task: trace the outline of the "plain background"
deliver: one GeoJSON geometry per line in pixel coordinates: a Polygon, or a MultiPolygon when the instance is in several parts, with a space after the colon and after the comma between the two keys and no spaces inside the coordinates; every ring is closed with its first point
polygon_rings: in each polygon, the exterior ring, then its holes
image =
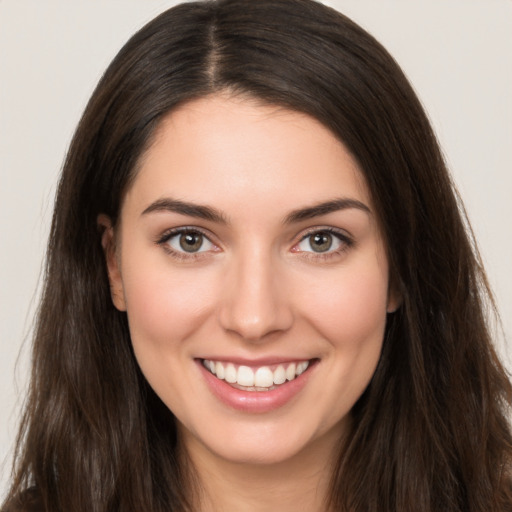
{"type": "MultiPolygon", "coordinates": [[[[130,35],[157,14],[178,2],[156,0],[0,0],[0,412],[0,497],[4,494],[18,418],[29,371],[30,332],[37,303],[38,289],[56,182],[68,144],[86,102],[104,69],[130,35]]],[[[506,358],[505,339],[511,340],[512,327],[512,2],[508,0],[333,0],[324,2],[346,13],[380,40],[394,56],[411,80],[433,123],[449,165],[467,208],[502,315],[505,334],[499,341],[499,349],[506,358]]]]}

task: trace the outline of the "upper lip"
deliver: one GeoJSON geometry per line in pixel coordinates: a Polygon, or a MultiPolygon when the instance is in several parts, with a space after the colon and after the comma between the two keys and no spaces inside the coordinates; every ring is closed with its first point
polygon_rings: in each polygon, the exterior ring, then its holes
{"type": "Polygon", "coordinates": [[[308,357],[286,356],[271,356],[255,358],[233,357],[234,356],[211,355],[198,358],[200,360],[207,360],[226,363],[232,363],[236,365],[254,367],[277,365],[281,364],[302,362],[303,361],[309,361],[316,358],[308,357]]]}

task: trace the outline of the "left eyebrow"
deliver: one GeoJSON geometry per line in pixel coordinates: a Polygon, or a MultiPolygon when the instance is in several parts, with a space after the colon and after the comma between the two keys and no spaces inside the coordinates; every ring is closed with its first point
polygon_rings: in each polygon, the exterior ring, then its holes
{"type": "Polygon", "coordinates": [[[227,220],[221,212],[209,206],[186,202],[169,198],[161,198],[149,205],[141,214],[144,215],[154,212],[172,212],[187,216],[194,217],[222,224],[227,224],[227,220]]]}
{"type": "Polygon", "coordinates": [[[290,224],[295,223],[342,210],[351,209],[358,209],[363,211],[366,213],[371,214],[370,208],[365,204],[358,200],[350,198],[340,198],[324,202],[323,202],[307,207],[295,210],[291,212],[285,217],[284,222],[286,224],[290,224]]]}

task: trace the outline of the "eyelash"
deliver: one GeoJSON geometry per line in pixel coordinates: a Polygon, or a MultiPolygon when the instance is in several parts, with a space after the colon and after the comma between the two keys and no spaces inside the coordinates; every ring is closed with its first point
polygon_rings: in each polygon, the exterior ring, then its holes
{"type": "Polygon", "coordinates": [[[174,228],[166,231],[156,240],[156,244],[162,246],[166,252],[176,259],[187,261],[196,260],[206,256],[207,251],[193,252],[180,251],[173,249],[168,242],[173,238],[180,235],[189,234],[200,235],[215,247],[217,246],[211,241],[211,237],[199,228],[190,226],[183,226],[185,227],[174,228]]]}
{"type": "MultiPolygon", "coordinates": [[[[292,248],[292,252],[301,253],[303,257],[311,260],[320,261],[326,261],[341,255],[355,245],[355,241],[343,231],[330,227],[315,227],[308,230],[292,248]],[[341,247],[337,249],[324,252],[305,251],[295,250],[301,243],[316,234],[324,234],[326,233],[333,236],[340,242],[341,247]]],[[[201,229],[196,227],[188,226],[174,228],[166,231],[156,240],[156,244],[163,247],[165,251],[174,258],[187,261],[196,260],[206,256],[209,251],[192,252],[180,251],[173,249],[168,242],[173,238],[179,235],[190,234],[200,235],[211,244],[215,247],[217,247],[215,243],[211,241],[210,236],[201,229]]]]}
{"type": "Polygon", "coordinates": [[[326,261],[338,257],[347,251],[355,245],[355,241],[343,231],[330,227],[315,227],[310,229],[300,238],[299,242],[294,245],[294,249],[296,247],[304,241],[316,234],[327,234],[331,235],[339,241],[341,245],[338,249],[333,250],[329,250],[325,252],[301,251],[305,258],[317,261],[326,261]]]}

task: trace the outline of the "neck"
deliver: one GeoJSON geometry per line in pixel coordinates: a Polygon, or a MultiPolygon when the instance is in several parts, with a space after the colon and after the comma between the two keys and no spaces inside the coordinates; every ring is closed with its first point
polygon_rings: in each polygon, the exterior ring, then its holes
{"type": "Polygon", "coordinates": [[[296,512],[301,509],[310,512],[328,512],[327,506],[330,489],[330,482],[336,455],[340,444],[340,435],[338,431],[327,434],[287,460],[266,464],[235,462],[222,458],[211,452],[195,438],[182,439],[189,459],[193,466],[198,489],[195,510],[202,512],[267,512],[272,509],[282,512],[296,512]]]}

